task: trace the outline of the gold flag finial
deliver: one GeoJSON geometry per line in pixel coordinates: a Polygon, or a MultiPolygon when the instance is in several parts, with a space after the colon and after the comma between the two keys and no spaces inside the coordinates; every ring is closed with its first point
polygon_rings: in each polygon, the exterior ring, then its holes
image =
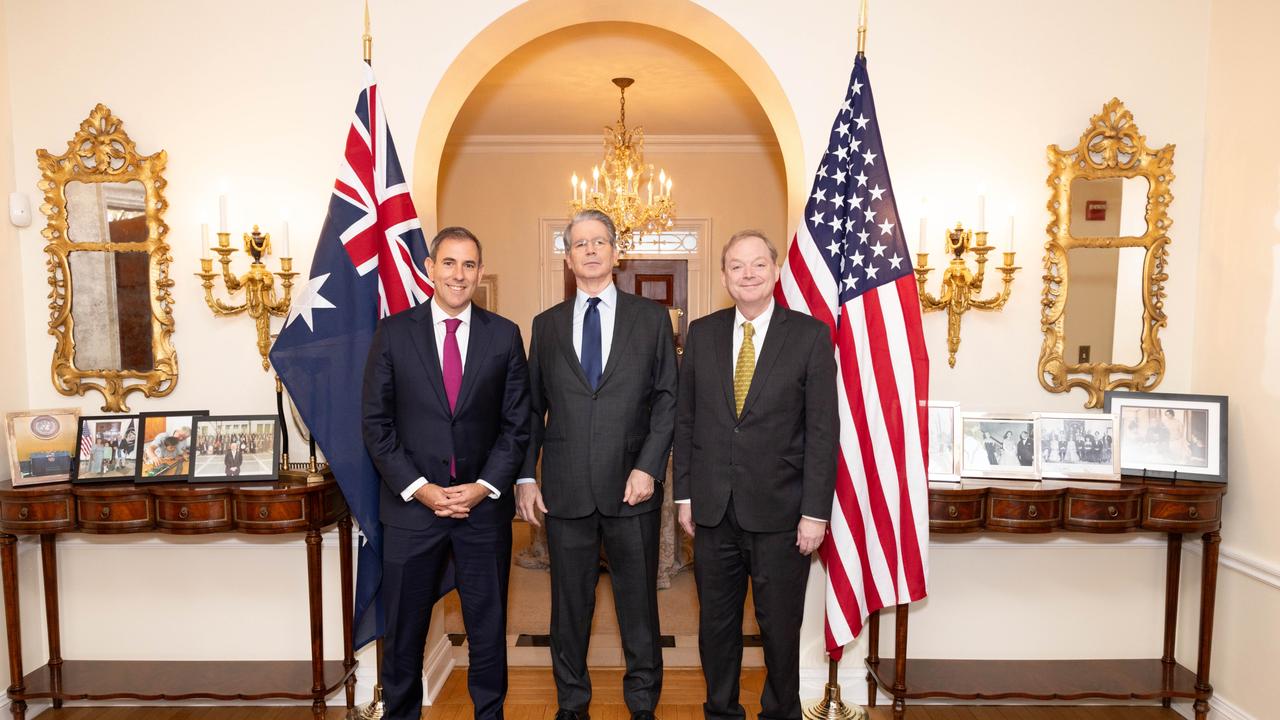
{"type": "Polygon", "coordinates": [[[867,0],[861,0],[860,7],[859,20],[857,34],[857,51],[859,55],[864,54],[865,50],[867,22],[867,0]]]}
{"type": "Polygon", "coordinates": [[[363,45],[363,59],[367,64],[371,64],[372,52],[372,38],[370,30],[370,20],[368,0],[365,0],[364,7],[364,33],[362,37],[363,45]]]}

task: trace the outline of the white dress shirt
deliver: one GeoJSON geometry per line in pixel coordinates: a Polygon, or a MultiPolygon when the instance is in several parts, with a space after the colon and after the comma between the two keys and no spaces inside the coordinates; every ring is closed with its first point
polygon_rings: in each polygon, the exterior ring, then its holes
{"type": "MultiPolygon", "coordinates": [[[[775,301],[771,299],[766,309],[751,321],[754,331],[752,340],[755,351],[753,355],[753,362],[758,362],[775,308],[775,301]]],[[[745,336],[744,325],[748,320],[742,313],[740,309],[735,309],[735,316],[732,340],[732,353],[731,358],[733,374],[736,376],[738,356],[745,336]]],[[[677,504],[690,504],[692,499],[679,499],[673,501],[677,504]]],[[[802,517],[820,522],[826,522],[806,515],[802,517]]]]}
{"type": "MultiPolygon", "coordinates": [[[[433,298],[432,316],[434,320],[433,325],[438,360],[442,369],[444,364],[444,346],[448,332],[445,320],[452,319],[433,298]]],[[[451,317],[461,321],[455,333],[460,355],[464,375],[472,313],[472,306],[470,302],[458,315],[451,317]]],[[[429,482],[425,477],[420,477],[405,489],[401,496],[407,502],[413,499],[414,493],[429,482]]],[[[500,496],[500,492],[493,486],[481,478],[476,481],[490,490],[489,498],[496,499],[500,496]]]]}
{"type": "MultiPolygon", "coordinates": [[[[581,362],[582,352],[582,339],[585,316],[588,305],[587,301],[590,297],[599,297],[600,301],[597,305],[600,323],[601,339],[601,371],[606,367],[610,353],[616,313],[618,292],[615,284],[611,282],[607,287],[594,296],[588,294],[579,288],[576,292],[573,310],[572,329],[572,338],[575,354],[581,362]]],[[[536,482],[535,477],[517,478],[516,485],[536,482]]]]}

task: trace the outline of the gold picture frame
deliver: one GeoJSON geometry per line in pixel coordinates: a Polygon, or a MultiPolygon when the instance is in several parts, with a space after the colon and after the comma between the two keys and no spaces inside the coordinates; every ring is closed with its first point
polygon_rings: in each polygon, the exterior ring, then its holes
{"type": "Polygon", "coordinates": [[[490,312],[498,313],[498,278],[496,274],[485,274],[478,284],[472,300],[478,306],[490,312]]]}

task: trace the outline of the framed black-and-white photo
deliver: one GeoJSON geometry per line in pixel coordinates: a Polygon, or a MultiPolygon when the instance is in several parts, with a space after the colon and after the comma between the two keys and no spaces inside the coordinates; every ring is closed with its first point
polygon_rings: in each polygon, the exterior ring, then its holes
{"type": "Polygon", "coordinates": [[[957,448],[960,426],[959,404],[954,402],[928,401],[928,480],[940,482],[960,482],[960,463],[957,448]]]}
{"type": "Polygon", "coordinates": [[[195,418],[195,458],[191,482],[245,481],[274,480],[278,478],[281,440],[277,415],[241,415],[237,416],[208,416],[195,418]]]}
{"type": "Polygon", "coordinates": [[[1151,477],[1186,479],[1220,482],[1227,482],[1227,427],[1228,399],[1224,396],[1110,391],[1104,395],[1105,409],[1118,417],[1119,427],[1120,464],[1124,474],[1151,477]]]}
{"type": "Polygon", "coordinates": [[[76,483],[92,483],[131,480],[135,477],[138,442],[138,416],[83,416],[79,418],[78,442],[72,467],[73,471],[72,481],[76,483]]]}
{"type": "Polygon", "coordinates": [[[1035,479],[1039,476],[1035,450],[1035,417],[1028,414],[960,413],[960,448],[961,476],[968,477],[1035,479]]]}
{"type": "Polygon", "coordinates": [[[141,444],[135,481],[139,483],[184,482],[190,479],[193,466],[193,443],[195,418],[208,415],[208,410],[143,413],[140,417],[140,432],[141,444]]]}
{"type": "Polygon", "coordinates": [[[1036,452],[1041,478],[1059,478],[1109,480],[1118,480],[1120,476],[1119,454],[1117,450],[1118,427],[1117,418],[1113,414],[1059,413],[1039,413],[1037,417],[1036,452]]]}

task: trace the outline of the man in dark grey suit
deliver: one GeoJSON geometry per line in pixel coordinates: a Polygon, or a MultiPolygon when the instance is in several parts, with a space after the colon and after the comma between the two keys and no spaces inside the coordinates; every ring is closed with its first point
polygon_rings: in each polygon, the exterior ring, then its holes
{"type": "Polygon", "coordinates": [[[538,512],[545,514],[551,573],[551,652],[558,697],[557,720],[586,720],[592,689],[586,662],[603,543],[608,560],[616,611],[627,668],[623,683],[624,699],[635,720],[651,719],[661,691],[662,665],[656,592],[662,482],[665,477],[675,419],[677,373],[673,334],[668,312],[657,303],[617,290],[612,275],[616,252],[616,229],[608,216],[595,210],[577,213],[566,229],[566,267],[575,275],[577,295],[538,315],[533,321],[529,361],[532,417],[530,445],[517,487],[517,511],[528,523],[539,525],[538,512]],[[541,485],[533,481],[540,450],[542,457],[541,485]]]}
{"type": "Polygon", "coordinates": [[[778,276],[777,251],[761,232],[753,230],[735,234],[722,251],[722,281],[736,305],[691,323],[681,368],[674,460],[674,492],[681,526],[694,537],[695,575],[700,601],[699,651],[707,685],[706,718],[742,718],[746,715],[739,699],[744,599],[750,578],[767,671],[759,717],[771,720],[800,720],[799,640],[810,555],[822,543],[832,506],[836,466],[836,371],[830,331],[823,322],[776,305],[771,295],[778,276]]]}

